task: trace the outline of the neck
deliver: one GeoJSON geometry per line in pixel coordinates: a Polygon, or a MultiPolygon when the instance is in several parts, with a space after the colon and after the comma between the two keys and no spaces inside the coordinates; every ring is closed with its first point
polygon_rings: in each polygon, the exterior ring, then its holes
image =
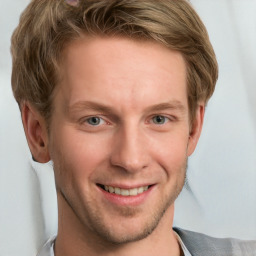
{"type": "Polygon", "coordinates": [[[172,229],[174,209],[173,205],[168,208],[155,230],[145,238],[138,241],[122,244],[113,244],[106,241],[82,224],[79,219],[61,195],[58,194],[58,202],[59,212],[61,212],[58,217],[59,218],[58,225],[58,234],[55,245],[55,256],[75,256],[88,255],[92,256],[97,255],[112,256],[119,255],[126,256],[145,255],[149,256],[158,255],[169,255],[178,256],[182,255],[180,246],[175,234],[172,229]]]}

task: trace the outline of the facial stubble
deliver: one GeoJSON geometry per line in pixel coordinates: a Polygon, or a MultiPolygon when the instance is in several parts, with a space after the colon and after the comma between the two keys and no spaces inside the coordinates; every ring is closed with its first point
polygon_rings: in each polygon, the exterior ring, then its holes
{"type": "MultiPolygon", "coordinates": [[[[91,234],[100,241],[105,244],[111,244],[117,246],[141,240],[149,236],[156,229],[167,210],[174,202],[178,196],[182,189],[184,185],[186,174],[187,164],[187,160],[186,158],[180,170],[174,170],[178,173],[177,176],[177,181],[171,189],[168,194],[162,196],[159,203],[157,207],[152,206],[152,208],[145,217],[146,220],[143,224],[140,229],[130,233],[125,232],[125,230],[120,234],[116,234],[115,230],[109,227],[104,221],[101,214],[95,209],[94,204],[95,204],[93,199],[86,201],[86,204],[82,204],[76,203],[83,201],[82,194],[79,200],[74,200],[62,189],[57,187],[57,191],[66,202],[67,204],[72,210],[74,214],[84,228],[88,230],[89,229],[91,234]]],[[[128,221],[133,218],[142,213],[140,208],[128,207],[122,207],[115,209],[117,210],[117,214],[128,221]]],[[[58,161],[58,165],[54,164],[54,169],[60,173],[58,174],[65,172],[64,163],[66,161],[58,161]]],[[[119,225],[123,225],[120,222],[119,225]]],[[[112,220],[115,222],[115,219],[112,220]]]]}

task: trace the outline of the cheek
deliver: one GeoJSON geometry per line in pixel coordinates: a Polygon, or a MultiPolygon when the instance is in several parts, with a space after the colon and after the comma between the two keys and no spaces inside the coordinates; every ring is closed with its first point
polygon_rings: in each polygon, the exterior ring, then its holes
{"type": "Polygon", "coordinates": [[[107,147],[106,143],[102,140],[95,138],[96,135],[88,134],[78,131],[71,127],[65,127],[53,135],[54,140],[51,145],[51,153],[52,159],[54,163],[56,175],[57,176],[58,172],[60,177],[56,177],[56,179],[65,179],[69,178],[75,179],[84,180],[92,175],[94,171],[106,161],[107,155],[107,147]]]}
{"type": "Polygon", "coordinates": [[[151,140],[151,146],[150,144],[151,152],[151,153],[154,157],[164,168],[170,172],[174,172],[176,170],[180,170],[180,168],[184,166],[184,161],[186,161],[187,157],[187,153],[188,139],[186,135],[183,135],[186,133],[179,133],[175,134],[172,134],[168,136],[163,137],[161,140],[151,140]]]}

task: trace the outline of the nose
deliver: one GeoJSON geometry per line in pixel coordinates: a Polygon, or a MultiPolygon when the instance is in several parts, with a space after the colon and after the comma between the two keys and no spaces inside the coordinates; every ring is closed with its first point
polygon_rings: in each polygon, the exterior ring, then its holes
{"type": "Polygon", "coordinates": [[[148,149],[147,141],[142,131],[137,127],[124,127],[119,130],[115,136],[111,154],[111,163],[112,165],[123,169],[127,172],[132,173],[138,172],[148,167],[150,160],[150,155],[148,149]]]}

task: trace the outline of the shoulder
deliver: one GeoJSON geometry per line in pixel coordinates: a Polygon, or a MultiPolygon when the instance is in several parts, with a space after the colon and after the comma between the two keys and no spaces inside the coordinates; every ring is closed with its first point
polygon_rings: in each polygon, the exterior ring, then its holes
{"type": "Polygon", "coordinates": [[[204,255],[212,256],[216,255],[221,256],[256,256],[256,241],[248,241],[230,238],[216,238],[196,232],[184,230],[177,228],[173,228],[178,234],[182,240],[185,245],[193,256],[206,256],[204,255]]]}

